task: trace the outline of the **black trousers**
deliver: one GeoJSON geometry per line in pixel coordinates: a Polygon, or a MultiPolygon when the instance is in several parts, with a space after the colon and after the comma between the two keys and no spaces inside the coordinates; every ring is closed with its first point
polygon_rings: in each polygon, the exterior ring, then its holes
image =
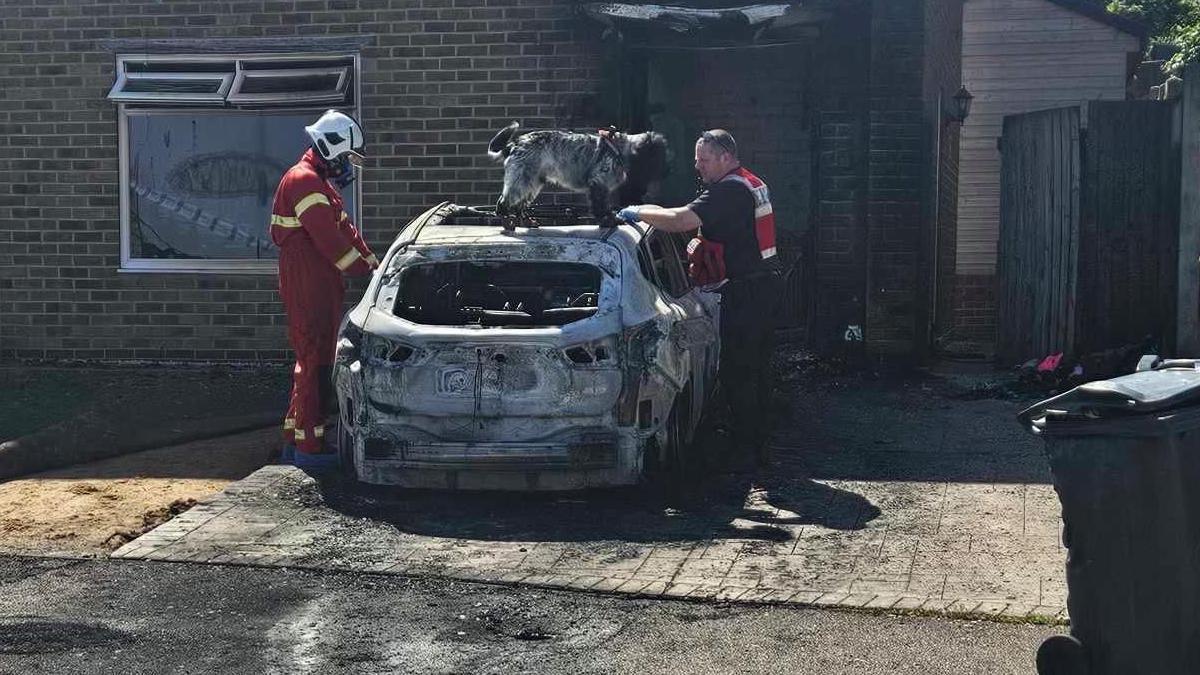
{"type": "Polygon", "coordinates": [[[749,278],[729,281],[721,290],[721,352],[718,377],[730,410],[731,429],[735,445],[734,452],[753,456],[763,451],[770,431],[770,403],[773,384],[772,371],[772,357],[774,346],[775,313],[783,286],[778,274],[770,273],[749,278]]]}

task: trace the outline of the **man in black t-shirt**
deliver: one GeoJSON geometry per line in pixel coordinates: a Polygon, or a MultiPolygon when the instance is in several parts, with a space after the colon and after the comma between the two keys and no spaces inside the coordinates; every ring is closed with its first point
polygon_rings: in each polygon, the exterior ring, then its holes
{"type": "Polygon", "coordinates": [[[722,259],[726,281],[721,284],[721,354],[719,378],[732,415],[736,462],[743,463],[753,457],[761,464],[766,461],[771,387],[771,364],[776,301],[781,289],[775,260],[774,220],[766,184],[740,165],[735,139],[726,131],[718,129],[704,132],[695,144],[695,168],[706,187],[689,205],[673,208],[648,205],[625,207],[617,215],[625,220],[639,220],[665,232],[699,232],[699,238],[722,259]]]}

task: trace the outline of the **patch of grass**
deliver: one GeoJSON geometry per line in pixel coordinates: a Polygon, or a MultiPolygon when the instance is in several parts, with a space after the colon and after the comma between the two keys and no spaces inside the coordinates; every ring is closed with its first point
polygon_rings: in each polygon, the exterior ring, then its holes
{"type": "Polygon", "coordinates": [[[90,380],[66,371],[25,371],[14,369],[0,369],[0,442],[15,439],[70,418],[95,398],[96,392],[90,380]]]}

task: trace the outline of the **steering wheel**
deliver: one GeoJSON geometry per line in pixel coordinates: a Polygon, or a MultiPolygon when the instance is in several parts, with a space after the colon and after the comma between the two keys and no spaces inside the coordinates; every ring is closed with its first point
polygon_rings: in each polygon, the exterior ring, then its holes
{"type": "Polygon", "coordinates": [[[596,307],[598,302],[598,294],[591,292],[580,294],[580,295],[571,300],[567,305],[571,307],[596,307]]]}

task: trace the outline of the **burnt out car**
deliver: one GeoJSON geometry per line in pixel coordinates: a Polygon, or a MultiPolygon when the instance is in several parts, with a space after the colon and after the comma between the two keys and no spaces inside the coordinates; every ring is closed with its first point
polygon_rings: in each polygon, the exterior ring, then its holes
{"type": "Polygon", "coordinates": [[[633,484],[648,476],[669,475],[688,462],[686,450],[715,385],[719,350],[719,296],[690,287],[683,263],[683,241],[677,236],[627,224],[605,229],[563,207],[549,209],[516,227],[487,210],[447,204],[426,211],[402,229],[374,275],[360,303],[346,317],[339,337],[334,378],[341,412],[339,448],[358,480],[374,484],[453,489],[558,490],[633,484]]]}

